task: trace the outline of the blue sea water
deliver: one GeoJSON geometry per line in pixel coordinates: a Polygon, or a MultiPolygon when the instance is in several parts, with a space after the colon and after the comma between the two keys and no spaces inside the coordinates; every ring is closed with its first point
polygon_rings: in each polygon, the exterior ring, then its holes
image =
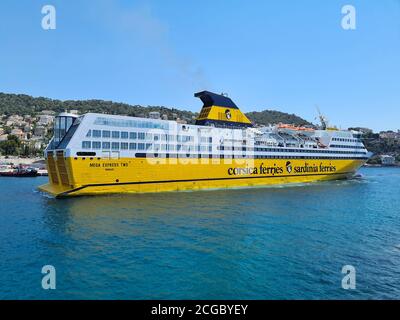
{"type": "Polygon", "coordinates": [[[0,299],[334,299],[400,299],[400,168],[363,168],[359,179],[292,186],[249,189],[111,196],[84,197],[56,200],[36,191],[36,187],[45,182],[47,178],[0,178],[0,299]],[[340,272],[345,264],[356,267],[356,290],[344,290],[340,284],[344,275],[340,272]],[[43,290],[41,268],[49,264],[56,268],[56,290],[43,290]]]}

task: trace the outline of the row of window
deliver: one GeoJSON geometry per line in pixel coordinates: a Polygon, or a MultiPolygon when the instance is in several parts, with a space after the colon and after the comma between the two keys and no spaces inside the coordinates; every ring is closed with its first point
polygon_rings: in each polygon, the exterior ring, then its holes
{"type": "MultiPolygon", "coordinates": [[[[259,148],[243,147],[243,151],[251,151],[272,152],[279,152],[300,153],[320,153],[341,154],[366,154],[366,152],[350,151],[338,151],[322,149],[311,148],[309,149],[306,148],[302,149],[303,148],[295,149],[273,148],[259,148]]],[[[229,150],[229,147],[221,147],[221,150],[229,150]]],[[[363,147],[359,149],[364,149],[364,147],[363,147]]]]}
{"type": "Polygon", "coordinates": [[[365,149],[364,146],[360,146],[348,145],[330,145],[330,147],[335,148],[340,148],[355,149],[365,149]]]}
{"type": "Polygon", "coordinates": [[[85,150],[92,149],[97,150],[101,149],[106,150],[149,150],[174,151],[194,151],[196,150],[202,152],[207,151],[212,152],[212,146],[197,146],[196,148],[193,146],[180,145],[180,144],[176,145],[156,144],[149,143],[123,142],[118,142],[82,141],[82,149],[87,149],[85,150]]]}
{"type": "Polygon", "coordinates": [[[361,139],[354,139],[338,138],[334,138],[336,137],[332,138],[332,141],[348,142],[361,142],[361,139]]]}
{"type": "Polygon", "coordinates": [[[186,158],[197,158],[202,159],[200,158],[207,159],[205,158],[214,159],[274,159],[321,159],[338,160],[336,159],[345,160],[367,160],[367,157],[351,157],[329,156],[330,157],[324,156],[284,156],[262,155],[224,155],[202,154],[182,154],[160,153],[137,153],[134,155],[138,158],[182,158],[183,155],[185,159],[186,158]]]}
{"type": "MultiPolygon", "coordinates": [[[[189,142],[194,142],[194,136],[184,135],[172,135],[151,133],[139,132],[116,131],[102,130],[89,130],[86,135],[86,137],[113,139],[121,139],[140,140],[163,141],[171,141],[184,142],[182,143],[189,142]]],[[[200,141],[203,143],[212,143],[212,137],[200,137],[200,141]]]]}
{"type": "MultiPolygon", "coordinates": [[[[213,146],[203,146],[183,145],[179,144],[175,146],[175,145],[160,144],[128,142],[88,141],[82,141],[82,149],[124,150],[149,150],[176,151],[198,151],[203,152],[207,150],[211,152],[213,146]]],[[[276,152],[309,153],[318,153],[341,154],[355,154],[366,155],[366,152],[350,151],[317,150],[297,149],[286,149],[278,148],[274,149],[256,148],[236,147],[235,150],[238,151],[251,151],[276,152]]],[[[225,151],[234,151],[233,148],[227,149],[225,147],[225,151]]],[[[221,151],[224,150],[224,147],[220,147],[221,151]]]]}
{"type": "Polygon", "coordinates": [[[113,142],[106,142],[92,141],[94,142],[88,141],[82,141],[82,149],[89,149],[100,150],[98,149],[107,150],[147,150],[151,148],[152,144],[148,143],[143,143],[113,142]]]}
{"type": "Polygon", "coordinates": [[[161,129],[168,130],[169,126],[168,122],[161,121],[159,122],[150,121],[130,120],[117,119],[111,118],[99,117],[95,119],[94,124],[99,125],[117,127],[127,127],[140,128],[161,129]]]}

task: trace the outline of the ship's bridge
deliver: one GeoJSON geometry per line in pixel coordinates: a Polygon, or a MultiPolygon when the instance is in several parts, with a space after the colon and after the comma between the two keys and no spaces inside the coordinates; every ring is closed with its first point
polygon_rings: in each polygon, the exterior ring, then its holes
{"type": "Polygon", "coordinates": [[[59,149],[63,149],[60,146],[62,141],[64,140],[67,135],[68,132],[70,137],[71,135],[71,130],[70,130],[76,122],[75,120],[78,118],[78,115],[70,113],[64,112],[56,116],[55,120],[54,121],[54,134],[52,139],[47,148],[47,150],[59,149]]]}
{"type": "Polygon", "coordinates": [[[217,94],[207,91],[203,91],[194,94],[194,96],[200,98],[204,104],[202,108],[199,116],[196,120],[196,125],[206,125],[218,127],[238,128],[249,127],[253,127],[251,122],[240,110],[232,100],[228,97],[224,95],[217,94]]]}

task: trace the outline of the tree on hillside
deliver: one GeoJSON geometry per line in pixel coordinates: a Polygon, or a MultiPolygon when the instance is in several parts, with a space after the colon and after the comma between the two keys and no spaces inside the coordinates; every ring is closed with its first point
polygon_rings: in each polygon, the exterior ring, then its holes
{"type": "Polygon", "coordinates": [[[281,123],[298,125],[299,126],[312,126],[312,123],[309,122],[296,115],[273,110],[265,110],[260,112],[254,112],[246,113],[246,116],[254,123],[262,125],[275,124],[281,123]]]}
{"type": "Polygon", "coordinates": [[[0,152],[5,155],[18,155],[19,153],[20,148],[21,144],[19,138],[13,135],[8,135],[8,139],[5,141],[0,142],[0,152]]]}

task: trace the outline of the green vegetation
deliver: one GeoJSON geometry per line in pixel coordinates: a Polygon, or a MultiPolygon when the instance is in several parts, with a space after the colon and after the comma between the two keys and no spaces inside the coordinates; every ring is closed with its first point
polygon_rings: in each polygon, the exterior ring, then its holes
{"type": "Polygon", "coordinates": [[[379,156],[384,154],[388,154],[395,155],[397,161],[399,161],[400,155],[400,141],[395,139],[384,138],[380,138],[379,134],[370,131],[364,133],[362,137],[363,138],[363,142],[366,147],[368,151],[374,153],[374,156],[369,159],[368,163],[373,164],[381,164],[381,160],[379,156]]]}
{"type": "Polygon", "coordinates": [[[381,157],[378,155],[374,155],[366,162],[369,164],[375,165],[379,165],[382,164],[381,157]]]}
{"type": "Polygon", "coordinates": [[[303,119],[298,116],[293,114],[289,114],[273,110],[266,110],[259,112],[250,112],[245,115],[254,123],[262,125],[275,124],[279,123],[292,124],[300,126],[313,126],[313,124],[303,119]]]}
{"type": "Polygon", "coordinates": [[[5,141],[1,141],[0,144],[0,154],[5,155],[20,155],[21,143],[18,137],[12,135],[8,135],[8,139],[5,141]]]}
{"type": "MultiPolygon", "coordinates": [[[[169,108],[162,106],[148,106],[132,105],[101,100],[68,100],[64,101],[51,99],[42,97],[37,98],[22,94],[12,94],[0,93],[0,115],[3,114],[7,116],[14,115],[34,115],[44,110],[50,110],[58,113],[67,110],[76,110],[81,114],[89,112],[145,117],[149,112],[158,111],[161,115],[166,114],[169,119],[173,119],[175,115],[180,119],[184,119],[190,123],[193,123],[198,114],[190,111],[181,110],[174,108],[169,108]]],[[[258,124],[263,125],[281,123],[279,122],[298,125],[312,125],[309,122],[293,114],[289,114],[277,111],[270,110],[266,110],[261,112],[251,112],[246,114],[250,120],[258,124]]]]}
{"type": "Polygon", "coordinates": [[[29,145],[21,143],[20,139],[16,136],[12,135],[8,135],[8,136],[6,141],[0,141],[0,155],[7,156],[20,156],[25,157],[36,156],[40,156],[43,154],[43,150],[38,150],[29,145]]]}
{"type": "MultiPolygon", "coordinates": [[[[382,138],[377,133],[373,133],[370,129],[369,131],[363,133],[362,139],[364,144],[368,151],[372,152],[374,154],[368,161],[369,164],[381,164],[381,160],[380,156],[385,154],[394,155],[396,159],[396,161],[400,161],[400,142],[398,139],[382,138]]],[[[357,130],[358,128],[348,128],[357,130]]]]}
{"type": "Polygon", "coordinates": [[[160,114],[167,114],[169,119],[173,119],[173,113],[179,118],[190,121],[198,114],[188,111],[180,110],[173,108],[169,108],[161,106],[150,106],[146,107],[138,105],[131,105],[123,103],[118,103],[110,101],[98,100],[67,100],[65,101],[57,100],[41,97],[36,98],[28,95],[20,94],[12,94],[0,93],[0,115],[3,114],[7,116],[14,115],[18,115],[22,116],[27,115],[34,115],[44,110],[50,110],[58,113],[63,112],[66,110],[76,110],[81,114],[89,112],[99,113],[114,114],[133,116],[146,116],[149,112],[156,111],[160,112],[160,114]]]}

